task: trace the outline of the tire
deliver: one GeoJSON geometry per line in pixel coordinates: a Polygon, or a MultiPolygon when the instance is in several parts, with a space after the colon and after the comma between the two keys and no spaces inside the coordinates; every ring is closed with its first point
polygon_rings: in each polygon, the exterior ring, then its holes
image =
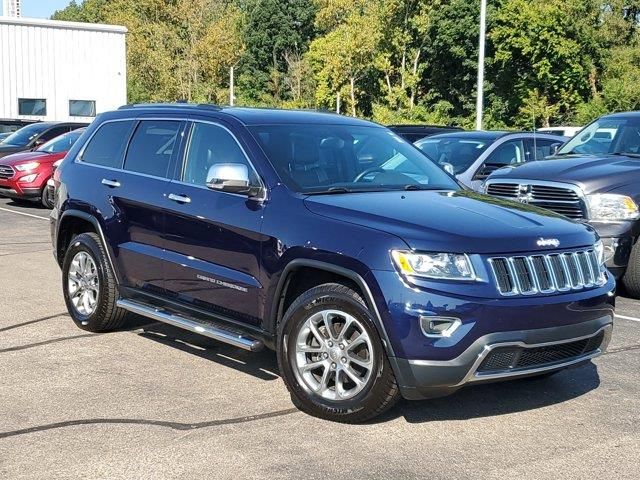
{"type": "Polygon", "coordinates": [[[381,340],[370,313],[361,297],[351,289],[341,284],[330,283],[314,287],[298,297],[288,309],[278,327],[277,355],[280,372],[296,407],[313,416],[328,420],[345,423],[361,423],[378,416],[393,406],[401,396],[381,340]],[[310,365],[319,365],[314,369],[302,368],[310,365]],[[328,331],[326,321],[331,325],[328,331]]]}
{"type": "Polygon", "coordinates": [[[84,233],[73,238],[65,254],[62,270],[62,283],[64,298],[70,316],[79,328],[92,332],[101,332],[114,330],[122,326],[125,320],[126,311],[116,306],[118,291],[114,275],[109,265],[104,247],[96,233],[84,233]],[[74,288],[78,286],[80,282],[84,282],[81,287],[87,292],[87,303],[92,308],[86,308],[83,295],[74,295],[74,288]],[[75,281],[70,280],[70,271],[75,281]],[[84,259],[84,271],[82,259],[84,259]]]}
{"type": "Polygon", "coordinates": [[[54,205],[53,203],[53,199],[50,199],[48,195],[48,187],[45,183],[45,186],[42,191],[41,196],[41,202],[44,207],[48,209],[53,209],[54,205]]]}
{"type": "Polygon", "coordinates": [[[636,241],[631,252],[627,269],[622,280],[628,294],[635,299],[640,299],[640,241],[636,241]]]}

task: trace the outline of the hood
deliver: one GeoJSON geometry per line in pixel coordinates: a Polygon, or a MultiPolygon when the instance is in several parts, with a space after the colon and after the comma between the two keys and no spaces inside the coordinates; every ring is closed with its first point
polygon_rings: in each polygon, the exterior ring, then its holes
{"type": "Polygon", "coordinates": [[[589,156],[587,157],[557,157],[545,160],[527,163],[514,167],[507,167],[496,171],[488,178],[492,180],[507,179],[520,179],[554,181],[574,184],[582,187],[585,193],[606,192],[627,184],[640,182],[640,158],[633,158],[622,156],[589,156]]]}
{"type": "Polygon", "coordinates": [[[409,191],[405,192],[378,192],[309,196],[304,200],[308,209],[319,215],[391,233],[401,238],[412,248],[417,250],[462,253],[492,253],[496,254],[554,249],[554,247],[538,247],[537,242],[540,238],[560,240],[559,249],[592,245],[596,240],[596,235],[591,227],[571,221],[552,212],[468,191],[451,192],[431,191],[409,191]]]}
{"type": "Polygon", "coordinates": [[[49,154],[45,152],[31,151],[25,151],[27,152],[22,152],[10,154],[0,159],[0,164],[9,165],[14,165],[18,163],[29,161],[38,161],[43,163],[48,162],[52,163],[65,156],[66,152],[63,153],[49,154]]]}

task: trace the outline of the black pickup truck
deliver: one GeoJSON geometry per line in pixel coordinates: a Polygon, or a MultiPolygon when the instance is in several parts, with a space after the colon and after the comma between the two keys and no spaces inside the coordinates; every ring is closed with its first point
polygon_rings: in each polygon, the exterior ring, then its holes
{"type": "Polygon", "coordinates": [[[548,209],[577,221],[588,223],[596,230],[604,242],[606,265],[617,278],[622,280],[629,294],[640,299],[640,210],[640,112],[627,112],[603,116],[586,127],[559,149],[555,155],[544,160],[501,169],[495,172],[486,180],[484,190],[490,195],[548,209]]]}

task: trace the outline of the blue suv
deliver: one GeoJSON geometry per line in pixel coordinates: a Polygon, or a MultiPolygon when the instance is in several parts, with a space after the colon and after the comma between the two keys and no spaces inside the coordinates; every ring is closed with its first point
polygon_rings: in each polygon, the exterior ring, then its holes
{"type": "Polygon", "coordinates": [[[607,348],[613,325],[614,280],[603,266],[603,247],[593,229],[552,212],[468,191],[405,140],[378,124],[328,113],[173,104],[128,106],[99,116],[79,139],[55,174],[56,196],[51,225],[54,253],[63,273],[63,291],[69,313],[79,327],[94,332],[117,329],[129,311],[252,351],[267,347],[276,350],[280,372],[296,406],[313,415],[341,422],[363,422],[390,408],[399,398],[422,399],[450,394],[462,386],[505,379],[547,375],[595,357],[607,348]]]}

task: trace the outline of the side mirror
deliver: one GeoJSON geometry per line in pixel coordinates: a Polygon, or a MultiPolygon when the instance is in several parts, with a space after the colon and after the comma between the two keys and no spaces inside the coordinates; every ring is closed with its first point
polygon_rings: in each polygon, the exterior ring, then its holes
{"type": "Polygon", "coordinates": [[[42,139],[36,139],[34,143],[31,150],[35,150],[37,149],[46,143],[46,141],[42,139]]]}
{"type": "Polygon", "coordinates": [[[563,144],[558,143],[556,144],[551,145],[550,151],[550,155],[556,155],[562,145],[563,144]]]}
{"type": "Polygon", "coordinates": [[[453,166],[451,163],[445,162],[441,162],[440,165],[446,172],[452,175],[455,175],[455,171],[453,166]]]}
{"type": "Polygon", "coordinates": [[[210,167],[207,176],[206,184],[209,189],[239,194],[250,194],[252,190],[250,186],[250,182],[248,169],[246,165],[238,163],[226,163],[222,164],[216,164],[210,167]]]}

